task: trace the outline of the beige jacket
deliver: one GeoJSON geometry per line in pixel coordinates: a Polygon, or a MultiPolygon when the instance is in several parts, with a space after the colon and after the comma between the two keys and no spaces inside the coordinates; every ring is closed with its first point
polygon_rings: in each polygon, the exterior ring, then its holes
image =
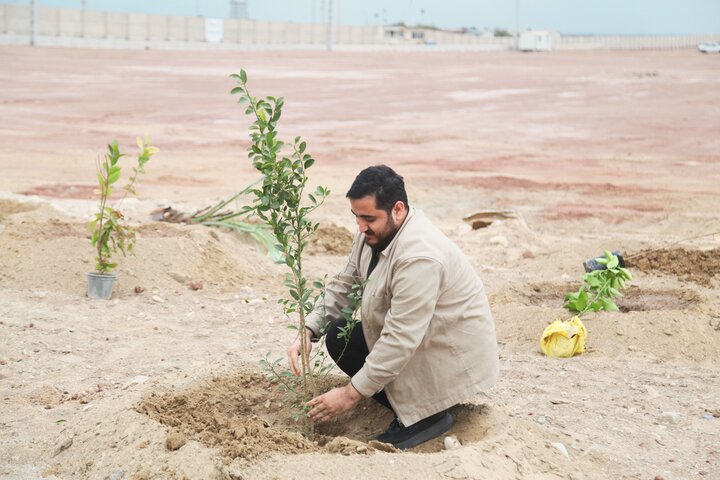
{"type": "MultiPolygon", "coordinates": [[[[383,389],[403,425],[410,425],[428,416],[467,400],[473,395],[494,385],[499,373],[498,351],[494,324],[483,284],[460,249],[430,222],[423,213],[412,208],[394,239],[383,252],[365,288],[361,309],[361,323],[369,352],[364,366],[351,380],[354,387],[367,398],[383,389]]],[[[372,249],[363,242],[363,234],[356,236],[346,267],[328,284],[325,295],[325,319],[320,306],[307,319],[307,325],[318,336],[324,321],[342,318],[341,309],[349,304],[347,298],[351,285],[365,280],[372,249]]]]}

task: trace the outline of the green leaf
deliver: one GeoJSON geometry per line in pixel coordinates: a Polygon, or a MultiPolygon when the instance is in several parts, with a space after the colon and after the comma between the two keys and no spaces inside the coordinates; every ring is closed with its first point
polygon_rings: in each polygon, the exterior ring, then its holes
{"type": "Polygon", "coordinates": [[[107,181],[109,185],[113,184],[119,180],[121,173],[121,168],[117,166],[113,166],[108,174],[107,181]]]}
{"type": "Polygon", "coordinates": [[[619,264],[619,260],[618,257],[609,252],[606,252],[606,256],[609,255],[610,257],[607,261],[606,265],[608,269],[613,269],[617,268],[619,264]]]}
{"type": "Polygon", "coordinates": [[[615,311],[613,312],[619,311],[619,309],[615,303],[611,299],[607,298],[603,299],[602,298],[602,302],[603,310],[608,311],[615,311]]]}
{"type": "Polygon", "coordinates": [[[245,70],[243,69],[241,69],[240,74],[240,81],[244,84],[248,83],[247,82],[247,74],[245,70]]]}

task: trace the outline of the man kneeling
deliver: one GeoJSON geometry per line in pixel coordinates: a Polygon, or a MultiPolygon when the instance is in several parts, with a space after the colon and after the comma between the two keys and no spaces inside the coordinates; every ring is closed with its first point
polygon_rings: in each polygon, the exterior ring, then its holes
{"type": "MultiPolygon", "coordinates": [[[[483,284],[460,249],[429,221],[423,213],[409,206],[403,178],[385,165],[366,168],[356,178],[346,196],[359,228],[346,267],[327,284],[324,302],[306,319],[308,340],[317,339],[327,325],[326,345],[330,355],[351,380],[346,386],[334,389],[309,401],[309,416],[316,422],[326,421],[349,410],[363,397],[371,397],[394,412],[396,417],[387,430],[376,439],[403,449],[413,447],[441,435],[451,428],[454,421],[447,409],[494,385],[497,379],[499,367],[495,328],[483,284]],[[353,328],[349,338],[338,338],[339,330],[346,324],[340,311],[351,303],[348,299],[353,285],[366,282],[362,298],[361,323],[353,328]]],[[[293,374],[300,375],[298,360],[302,343],[298,337],[288,350],[288,360],[293,374]]]]}

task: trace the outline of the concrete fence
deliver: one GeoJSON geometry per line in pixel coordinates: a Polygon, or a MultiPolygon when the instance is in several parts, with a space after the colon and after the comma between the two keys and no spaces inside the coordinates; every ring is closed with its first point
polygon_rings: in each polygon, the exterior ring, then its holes
{"type": "MultiPolygon", "coordinates": [[[[212,49],[293,48],[326,48],[327,25],[229,19],[219,20],[222,34],[214,40],[208,35],[209,20],[201,17],[171,16],[56,8],[37,6],[37,20],[36,45],[125,48],[212,49]]],[[[508,37],[486,37],[436,30],[423,30],[422,40],[409,40],[392,36],[387,29],[377,26],[334,25],[333,30],[333,46],[344,49],[393,48],[472,50],[508,50],[514,48],[516,39],[508,37]]],[[[666,49],[690,47],[700,42],[720,39],[720,35],[696,35],[692,36],[563,36],[554,41],[554,48],[563,50],[592,49],[666,49]]],[[[31,9],[28,5],[0,3],[0,44],[29,44],[31,39],[31,9]]]]}

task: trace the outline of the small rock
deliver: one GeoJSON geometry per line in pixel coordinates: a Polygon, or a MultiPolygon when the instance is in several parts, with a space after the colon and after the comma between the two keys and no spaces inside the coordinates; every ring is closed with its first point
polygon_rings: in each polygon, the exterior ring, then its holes
{"type": "Polygon", "coordinates": [[[59,444],[55,451],[53,456],[57,456],[59,454],[63,451],[66,450],[72,446],[73,442],[73,438],[71,437],[65,440],[59,444]]]}
{"type": "Polygon", "coordinates": [[[234,464],[227,467],[225,471],[230,480],[245,480],[245,478],[242,472],[242,469],[237,465],[234,464]]]}
{"type": "Polygon", "coordinates": [[[538,416],[536,421],[540,424],[545,424],[546,422],[546,417],[542,415],[540,416],[538,416]]]}
{"type": "Polygon", "coordinates": [[[356,452],[359,454],[366,454],[368,451],[368,447],[364,445],[356,447],[356,452]]]}
{"type": "Polygon", "coordinates": [[[151,299],[157,303],[163,303],[166,301],[162,299],[162,298],[157,295],[153,295],[151,299]]]}
{"type": "Polygon", "coordinates": [[[552,446],[562,453],[565,457],[569,458],[569,456],[568,452],[566,448],[563,443],[558,442],[554,442],[556,443],[552,443],[552,446]]]}
{"type": "Polygon", "coordinates": [[[141,286],[136,286],[134,287],[134,291],[136,294],[140,294],[144,292],[145,290],[145,288],[141,286]]]}
{"type": "Polygon", "coordinates": [[[262,299],[256,298],[252,298],[248,303],[248,305],[253,306],[259,305],[263,303],[264,303],[262,299]]]}
{"type": "Polygon", "coordinates": [[[128,382],[129,385],[136,384],[142,384],[149,380],[149,377],[144,375],[138,375],[132,379],[128,382]]]}
{"type": "Polygon", "coordinates": [[[191,281],[189,284],[189,288],[194,291],[200,290],[204,288],[203,282],[195,280],[197,281],[191,281]]]}
{"type": "Polygon", "coordinates": [[[459,440],[453,435],[451,436],[446,436],[444,439],[444,446],[446,450],[451,450],[456,449],[462,446],[459,440]]]}
{"type": "Polygon", "coordinates": [[[189,279],[189,277],[176,272],[171,272],[170,275],[174,280],[181,284],[185,284],[189,279]]]}
{"type": "Polygon", "coordinates": [[[118,299],[114,299],[111,301],[111,305],[115,306],[119,304],[120,302],[120,300],[118,299]]]}
{"type": "Polygon", "coordinates": [[[187,440],[183,434],[176,432],[172,432],[167,436],[166,443],[166,448],[171,451],[175,451],[179,449],[186,444],[187,440]]]}
{"type": "Polygon", "coordinates": [[[496,236],[492,237],[488,240],[490,242],[488,243],[496,244],[505,247],[509,246],[508,245],[508,241],[506,237],[501,235],[496,236]]]}
{"type": "Polygon", "coordinates": [[[679,413],[670,411],[666,411],[668,412],[663,412],[661,416],[661,421],[665,423],[676,424],[680,422],[681,418],[679,413]]]}
{"type": "Polygon", "coordinates": [[[665,478],[661,475],[656,475],[654,478],[654,480],[665,480],[665,478]]]}
{"type": "Polygon", "coordinates": [[[385,443],[375,440],[370,440],[367,445],[369,447],[379,451],[393,453],[398,451],[396,447],[391,444],[385,443]]]}
{"type": "Polygon", "coordinates": [[[110,477],[110,480],[121,480],[125,475],[125,471],[121,469],[117,469],[110,477]]]}

